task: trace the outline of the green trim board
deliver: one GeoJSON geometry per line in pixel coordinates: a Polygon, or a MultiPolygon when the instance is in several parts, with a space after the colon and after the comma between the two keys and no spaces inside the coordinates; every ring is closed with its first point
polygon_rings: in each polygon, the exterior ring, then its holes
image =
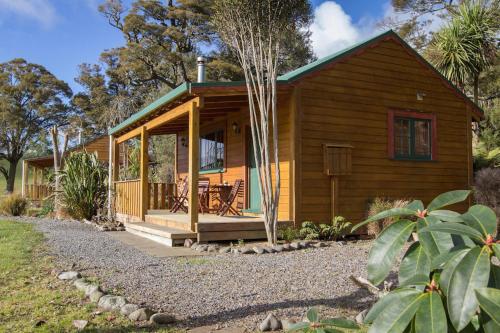
{"type": "MultiPolygon", "coordinates": [[[[352,54],[379,40],[390,36],[395,38],[409,51],[418,58],[420,62],[429,67],[456,92],[482,114],[484,114],[483,110],[461,91],[449,80],[444,76],[433,66],[398,35],[392,30],[388,30],[370,38],[360,42],[326,57],[317,60],[311,63],[282,75],[277,78],[278,84],[289,84],[305,76],[323,68],[332,62],[352,54]]],[[[111,135],[120,131],[146,116],[160,107],[175,100],[185,94],[190,94],[192,90],[198,88],[237,87],[245,85],[245,81],[228,81],[226,82],[209,82],[197,83],[185,82],[162,97],[158,99],[113,128],[109,129],[109,134],[111,135]]]]}

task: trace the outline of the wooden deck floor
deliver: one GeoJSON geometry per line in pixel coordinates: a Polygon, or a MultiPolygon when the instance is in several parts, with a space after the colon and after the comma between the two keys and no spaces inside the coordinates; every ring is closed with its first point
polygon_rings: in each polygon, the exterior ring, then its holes
{"type": "MultiPolygon", "coordinates": [[[[264,222],[263,218],[258,216],[219,216],[212,214],[199,214],[199,221],[197,227],[198,241],[204,242],[207,241],[227,240],[250,239],[262,239],[266,237],[264,222]]],[[[150,210],[146,216],[146,222],[184,230],[189,230],[190,226],[189,221],[189,215],[182,213],[173,213],[163,210],[150,210]]],[[[284,224],[289,223],[289,221],[279,221],[284,224]]]]}

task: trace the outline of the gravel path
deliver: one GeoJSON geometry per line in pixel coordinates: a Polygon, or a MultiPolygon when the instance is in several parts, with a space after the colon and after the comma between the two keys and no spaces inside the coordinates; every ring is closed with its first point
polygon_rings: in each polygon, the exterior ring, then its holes
{"type": "Polygon", "coordinates": [[[257,255],[213,255],[191,259],[181,258],[156,258],[143,253],[86,224],[38,219],[33,220],[39,230],[45,234],[51,250],[61,268],[68,269],[73,265],[86,276],[97,276],[105,288],[126,296],[129,301],[150,306],[154,309],[175,314],[181,321],[182,325],[191,327],[203,325],[242,326],[253,328],[270,312],[274,312],[278,317],[300,319],[308,307],[316,306],[323,315],[331,316],[336,315],[353,316],[370,305],[374,300],[370,294],[354,285],[348,275],[366,276],[365,268],[370,242],[364,241],[342,245],[277,254],[257,255]]]}

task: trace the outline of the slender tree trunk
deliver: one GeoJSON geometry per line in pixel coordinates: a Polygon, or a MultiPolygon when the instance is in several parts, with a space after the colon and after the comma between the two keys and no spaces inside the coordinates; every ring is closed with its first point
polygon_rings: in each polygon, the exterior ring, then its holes
{"type": "Polygon", "coordinates": [[[63,214],[62,209],[60,182],[60,170],[61,170],[65,152],[67,148],[68,141],[68,137],[65,133],[64,137],[64,141],[62,151],[59,150],[58,131],[57,125],[50,130],[53,146],[54,168],[55,179],[54,190],[55,197],[54,198],[54,205],[55,217],[58,219],[62,218],[63,214]]]}
{"type": "Polygon", "coordinates": [[[6,179],[6,192],[9,193],[13,193],[14,191],[14,187],[16,174],[18,162],[19,162],[19,158],[15,159],[13,159],[9,161],[9,168],[8,173],[6,179]]]}
{"type": "Polygon", "coordinates": [[[479,75],[475,75],[474,78],[473,96],[474,103],[477,104],[478,104],[479,86],[479,75]]]}

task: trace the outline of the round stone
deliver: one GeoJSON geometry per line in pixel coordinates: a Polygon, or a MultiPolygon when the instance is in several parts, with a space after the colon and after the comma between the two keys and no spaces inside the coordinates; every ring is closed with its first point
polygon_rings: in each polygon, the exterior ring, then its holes
{"type": "Polygon", "coordinates": [[[171,324],[175,322],[175,317],[169,314],[165,313],[156,313],[150,317],[150,322],[154,324],[161,325],[166,325],[171,324]]]}

